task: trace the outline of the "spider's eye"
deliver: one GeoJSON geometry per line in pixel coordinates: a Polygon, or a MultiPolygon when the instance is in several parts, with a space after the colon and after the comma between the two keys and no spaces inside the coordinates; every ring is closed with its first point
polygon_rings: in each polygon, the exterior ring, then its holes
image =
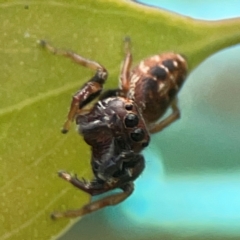
{"type": "Polygon", "coordinates": [[[144,131],[142,130],[144,129],[139,128],[135,129],[131,134],[131,137],[133,141],[138,142],[143,140],[145,135],[144,131]]]}
{"type": "Polygon", "coordinates": [[[125,117],[125,126],[128,128],[132,128],[138,125],[139,121],[138,116],[134,114],[130,113],[125,117]]]}

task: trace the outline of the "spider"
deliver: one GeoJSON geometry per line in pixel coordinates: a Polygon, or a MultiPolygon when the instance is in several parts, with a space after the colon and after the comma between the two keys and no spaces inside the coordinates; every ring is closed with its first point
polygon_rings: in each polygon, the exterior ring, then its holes
{"type": "Polygon", "coordinates": [[[115,205],[123,201],[133,193],[134,189],[134,180],[139,177],[143,170],[145,165],[141,151],[148,146],[150,139],[150,135],[160,131],[169,125],[180,117],[180,112],[177,105],[177,98],[176,96],[186,77],[187,71],[187,63],[184,57],[179,54],[171,52],[155,55],[144,60],[131,70],[132,61],[131,46],[130,38],[125,38],[124,45],[125,57],[121,68],[119,80],[119,87],[102,92],[103,86],[107,79],[108,73],[106,69],[99,63],[85,58],[73,52],[57,49],[44,40],[40,41],[41,46],[47,49],[51,52],[57,55],[61,55],[69,58],[79,65],[89,68],[95,71],[95,75],[78,90],[73,96],[72,100],[66,121],[63,126],[62,133],[68,133],[71,124],[74,120],[78,126],[78,131],[84,138],[87,144],[91,146],[92,156],[91,161],[91,165],[94,176],[92,181],[81,180],[64,171],[58,171],[59,177],[71,183],[71,184],[92,196],[101,194],[114,189],[120,189],[123,191],[105,197],[99,200],[93,201],[79,209],[62,212],[54,212],[51,216],[55,219],[63,217],[76,217],[83,216],[110,205],[115,205]],[[172,109],[172,113],[164,119],[159,121],[169,107],[172,109]],[[88,104],[98,97],[98,99],[90,108],[88,104]]]}

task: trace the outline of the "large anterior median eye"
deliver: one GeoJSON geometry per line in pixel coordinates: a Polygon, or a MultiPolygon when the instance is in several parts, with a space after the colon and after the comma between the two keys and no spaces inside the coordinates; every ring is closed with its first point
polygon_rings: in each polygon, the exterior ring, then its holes
{"type": "Polygon", "coordinates": [[[143,140],[145,135],[144,131],[142,130],[144,129],[139,128],[135,129],[131,134],[131,137],[133,141],[138,142],[143,140]]]}
{"type": "Polygon", "coordinates": [[[138,116],[132,113],[129,113],[125,118],[125,126],[128,128],[132,128],[138,125],[139,121],[138,116]]]}

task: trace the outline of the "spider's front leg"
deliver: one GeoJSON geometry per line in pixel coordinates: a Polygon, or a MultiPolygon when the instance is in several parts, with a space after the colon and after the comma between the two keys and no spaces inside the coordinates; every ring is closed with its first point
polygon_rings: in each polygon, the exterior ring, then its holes
{"type": "MultiPolygon", "coordinates": [[[[96,201],[94,201],[86,205],[79,209],[73,210],[69,210],[65,212],[55,212],[51,215],[53,219],[56,219],[64,217],[72,218],[77,217],[83,216],[85,215],[101,209],[108,206],[112,206],[117,204],[123,201],[131,195],[134,190],[134,186],[133,181],[140,175],[143,170],[145,165],[143,156],[139,154],[135,154],[133,162],[129,159],[121,172],[118,173],[116,177],[112,177],[104,181],[100,179],[95,179],[94,181],[88,182],[79,180],[76,176],[72,176],[65,172],[59,172],[59,176],[65,180],[66,180],[76,187],[92,195],[97,195],[108,191],[114,189],[119,188],[123,190],[123,192],[113,194],[96,201]]],[[[126,155],[127,157],[131,157],[132,153],[126,155]]]]}
{"type": "Polygon", "coordinates": [[[41,46],[47,49],[54,54],[59,55],[70,58],[76,63],[80,65],[91,69],[96,71],[95,75],[76,92],[73,96],[69,111],[67,117],[67,119],[63,126],[62,133],[67,133],[70,128],[71,123],[75,118],[77,114],[82,113],[80,112],[85,110],[83,109],[87,104],[100,95],[101,92],[108,75],[107,70],[103,66],[96,62],[85,58],[73,52],[65,50],[58,49],[54,47],[44,40],[41,40],[40,43],[41,46]]]}
{"type": "Polygon", "coordinates": [[[73,218],[83,216],[103,208],[109,206],[115,205],[123,201],[132,194],[133,190],[134,190],[134,186],[132,182],[127,182],[119,186],[118,183],[118,179],[112,178],[105,182],[96,178],[95,181],[88,182],[84,180],[83,181],[79,180],[76,176],[74,177],[69,174],[65,172],[59,172],[59,176],[68,181],[76,187],[92,195],[97,195],[108,191],[115,188],[119,188],[124,191],[119,193],[110,195],[99,200],[91,202],[85,205],[81,209],[70,210],[63,212],[53,212],[50,216],[54,219],[62,218],[64,217],[73,218]]]}
{"type": "Polygon", "coordinates": [[[134,184],[131,182],[129,182],[120,188],[124,191],[123,192],[111,195],[96,201],[90,203],[83,206],[82,208],[74,210],[69,210],[65,212],[55,212],[51,214],[52,219],[57,219],[66,217],[69,218],[81,217],[85,215],[101,209],[107,206],[112,206],[117,204],[123,201],[128,197],[131,195],[134,190],[134,184]]]}
{"type": "Polygon", "coordinates": [[[69,182],[74,186],[87,193],[93,196],[101,194],[108,191],[122,186],[127,182],[134,181],[141,173],[144,169],[145,165],[144,157],[140,154],[137,154],[130,151],[123,153],[118,157],[114,163],[112,161],[108,161],[108,164],[103,164],[96,170],[102,173],[99,175],[104,175],[106,178],[99,178],[97,172],[95,172],[96,178],[92,181],[87,181],[84,179],[80,180],[76,175],[74,176],[64,171],[59,171],[58,174],[61,178],[69,182]],[[119,169],[119,161],[122,165],[119,169]],[[112,174],[110,177],[110,173],[112,174]],[[102,170],[105,169],[105,171],[102,170]]]}

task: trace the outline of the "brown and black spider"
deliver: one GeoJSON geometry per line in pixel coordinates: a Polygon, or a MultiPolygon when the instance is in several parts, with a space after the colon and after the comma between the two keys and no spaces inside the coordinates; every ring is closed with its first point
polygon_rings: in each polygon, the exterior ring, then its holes
{"type": "Polygon", "coordinates": [[[131,195],[134,189],[133,181],[141,174],[144,168],[144,157],[139,153],[149,144],[150,138],[149,133],[155,133],[160,131],[179,118],[180,114],[177,104],[177,100],[176,96],[186,77],[187,71],[187,64],[185,59],[181,55],[170,52],[153,56],[141,61],[136,67],[130,70],[132,63],[132,56],[130,48],[130,38],[125,38],[125,58],[122,65],[119,80],[119,88],[108,90],[102,93],[102,89],[108,75],[107,70],[97,62],[86,59],[73,52],[60,50],[53,47],[47,42],[41,39],[40,44],[54,54],[61,55],[70,58],[76,63],[91,69],[97,73],[86,83],[81,88],[73,97],[67,119],[63,127],[62,132],[67,133],[70,127],[71,123],[75,120],[79,127],[79,133],[83,135],[85,142],[91,146],[92,154],[91,164],[94,177],[92,181],[81,180],[64,171],[59,171],[59,176],[69,182],[76,187],[93,196],[98,195],[117,188],[121,189],[123,192],[111,195],[90,203],[77,210],[71,210],[64,212],[55,212],[51,215],[54,218],[82,216],[110,205],[115,205],[121,202],[131,195]],[[170,106],[172,109],[172,113],[164,119],[158,122],[170,106]],[[88,104],[98,96],[98,101],[91,107],[86,108],[88,104]]]}

